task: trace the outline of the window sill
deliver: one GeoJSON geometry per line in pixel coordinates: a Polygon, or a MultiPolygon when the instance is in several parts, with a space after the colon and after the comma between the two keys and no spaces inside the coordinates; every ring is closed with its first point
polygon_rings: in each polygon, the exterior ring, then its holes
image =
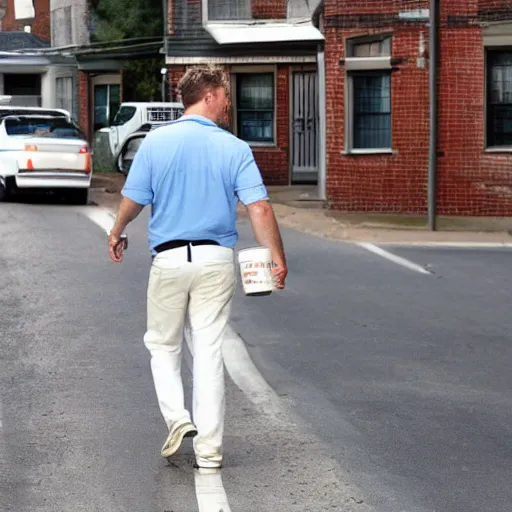
{"type": "Polygon", "coordinates": [[[356,149],[346,150],[342,152],[343,155],[350,156],[355,156],[376,155],[394,155],[399,152],[390,148],[376,148],[374,149],[356,149]]]}
{"type": "Polygon", "coordinates": [[[491,147],[485,148],[484,152],[487,153],[493,154],[494,153],[512,153],[512,146],[493,146],[495,147],[491,147]]]}
{"type": "Polygon", "coordinates": [[[273,143],[262,143],[252,142],[248,142],[249,146],[253,149],[277,149],[277,147],[276,143],[272,142],[273,143]]]}

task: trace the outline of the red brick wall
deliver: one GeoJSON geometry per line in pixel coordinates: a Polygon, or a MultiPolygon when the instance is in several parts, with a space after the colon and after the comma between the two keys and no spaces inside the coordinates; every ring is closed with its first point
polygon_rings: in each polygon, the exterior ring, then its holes
{"type": "MultiPolygon", "coordinates": [[[[401,1],[354,1],[349,6],[340,0],[326,0],[325,8],[326,24],[327,128],[328,201],[331,207],[343,210],[408,213],[427,213],[429,110],[428,27],[423,23],[406,24],[398,22],[393,14],[400,8],[428,7],[427,2],[401,1]],[[393,155],[345,156],[344,115],[344,68],[339,59],[344,57],[344,43],[346,37],[371,33],[378,31],[393,31],[393,57],[399,59],[392,77],[392,105],[393,155]],[[427,51],[426,68],[418,67],[419,38],[423,31],[427,51]]],[[[481,29],[475,22],[483,15],[488,19],[512,19],[512,5],[508,2],[485,0],[452,0],[443,3],[441,38],[441,63],[439,73],[439,118],[437,203],[439,213],[449,215],[512,215],[512,153],[492,154],[485,152],[485,75],[483,43],[481,29]]]]}
{"type": "Polygon", "coordinates": [[[289,65],[281,65],[277,67],[276,80],[276,146],[271,148],[253,148],[255,159],[262,173],[264,180],[267,185],[287,185],[289,181],[289,90],[290,86],[289,81],[289,65]]]}
{"type": "Polygon", "coordinates": [[[79,106],[79,122],[80,126],[85,133],[90,142],[92,139],[92,134],[90,114],[91,108],[91,103],[90,80],[89,76],[87,73],[80,71],[78,77],[79,85],[78,83],[79,106]]]}
{"type": "MultiPolygon", "coordinates": [[[[328,173],[327,178],[328,202],[335,208],[354,211],[417,212],[425,210],[427,193],[426,184],[428,164],[428,69],[416,67],[421,34],[418,30],[404,29],[393,33],[393,55],[404,59],[392,76],[391,82],[392,100],[392,144],[395,155],[346,155],[344,126],[345,120],[344,92],[345,70],[339,62],[344,56],[344,40],[338,37],[337,30],[329,29],[326,34],[327,154],[328,173]]],[[[344,30],[344,36],[361,35],[361,30],[344,30]]],[[[422,31],[427,44],[427,30],[422,31]]]]}
{"type": "Polygon", "coordinates": [[[168,85],[169,83],[171,101],[180,101],[178,90],[178,84],[181,79],[185,73],[186,69],[186,66],[171,66],[168,71],[168,85]]]}
{"type": "MultiPolygon", "coordinates": [[[[267,185],[287,185],[289,180],[289,65],[280,65],[277,70],[276,77],[276,145],[271,147],[253,147],[253,152],[257,163],[262,173],[264,180],[267,185]]],[[[169,79],[170,85],[173,95],[173,101],[179,100],[177,89],[177,85],[186,70],[186,66],[171,66],[169,70],[169,79]]],[[[230,72],[229,66],[226,66],[226,73],[230,72]]]]}
{"type": "Polygon", "coordinates": [[[258,19],[285,19],[287,15],[287,11],[286,0],[252,0],[252,12],[253,18],[258,19]]]}
{"type": "Polygon", "coordinates": [[[2,23],[2,30],[7,32],[12,31],[23,31],[25,25],[31,25],[33,34],[48,42],[51,40],[50,6],[50,0],[34,0],[35,17],[33,21],[28,22],[15,20],[14,0],[8,0],[4,19],[2,23]]]}
{"type": "Polygon", "coordinates": [[[438,172],[439,176],[438,195],[440,213],[474,215],[512,215],[512,154],[491,154],[485,152],[485,97],[484,52],[481,32],[479,28],[445,30],[442,35],[443,57],[440,72],[441,89],[439,110],[439,151],[438,172]]]}

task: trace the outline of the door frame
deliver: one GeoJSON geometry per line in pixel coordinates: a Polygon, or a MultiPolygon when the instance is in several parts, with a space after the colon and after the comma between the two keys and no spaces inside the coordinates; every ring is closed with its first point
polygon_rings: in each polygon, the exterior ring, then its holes
{"type": "Polygon", "coordinates": [[[288,158],[289,162],[288,181],[288,186],[293,186],[293,164],[294,142],[293,124],[294,112],[294,84],[293,75],[297,72],[316,72],[318,77],[318,65],[316,64],[293,65],[289,66],[289,139],[288,158]]]}
{"type": "Polygon", "coordinates": [[[105,73],[103,74],[92,75],[90,83],[91,84],[90,91],[90,102],[89,115],[91,131],[92,136],[94,136],[94,127],[95,105],[95,86],[106,85],[108,86],[117,85],[120,87],[120,103],[122,103],[122,80],[121,73],[105,73]]]}

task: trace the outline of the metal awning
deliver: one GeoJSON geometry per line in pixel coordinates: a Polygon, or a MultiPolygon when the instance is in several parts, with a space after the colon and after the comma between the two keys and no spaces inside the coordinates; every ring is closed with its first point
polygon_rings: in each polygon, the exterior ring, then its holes
{"type": "Polygon", "coordinates": [[[218,44],[224,45],[235,44],[267,43],[280,42],[319,42],[324,41],[324,37],[322,33],[310,23],[302,23],[298,24],[286,23],[256,23],[238,24],[216,23],[207,23],[205,28],[218,44]]]}

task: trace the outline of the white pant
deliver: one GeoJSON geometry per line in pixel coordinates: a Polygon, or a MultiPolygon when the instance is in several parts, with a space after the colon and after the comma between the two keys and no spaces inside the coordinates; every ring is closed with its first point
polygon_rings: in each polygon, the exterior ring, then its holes
{"type": "Polygon", "coordinates": [[[222,445],[225,405],[224,372],[222,353],[223,336],[228,320],[236,282],[232,249],[216,246],[192,246],[192,263],[187,262],[187,247],[160,252],[153,261],[148,287],[147,316],[148,328],[143,341],[151,354],[151,365],[156,392],[162,414],[170,430],[177,421],[190,420],[190,413],[185,409],[183,385],[181,377],[181,352],[185,323],[188,317],[194,356],[193,375],[193,419],[199,434],[194,438],[194,449],[198,460],[215,464],[222,462],[222,445]]]}

